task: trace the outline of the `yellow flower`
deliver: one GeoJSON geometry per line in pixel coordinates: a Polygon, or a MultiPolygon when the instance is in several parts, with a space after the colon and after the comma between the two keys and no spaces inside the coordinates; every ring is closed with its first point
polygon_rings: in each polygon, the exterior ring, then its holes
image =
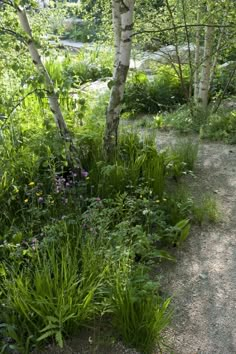
{"type": "Polygon", "coordinates": [[[24,203],[28,203],[28,198],[24,200],[24,203]]]}
{"type": "Polygon", "coordinates": [[[86,180],[89,180],[90,178],[91,177],[86,177],[86,180]]]}
{"type": "Polygon", "coordinates": [[[160,203],[160,200],[156,200],[156,203],[160,203]]]}
{"type": "Polygon", "coordinates": [[[37,191],[36,196],[41,196],[42,194],[42,192],[38,192],[37,191]]]}
{"type": "Polygon", "coordinates": [[[32,186],[36,185],[34,184],[36,183],[32,181],[27,185],[32,186]]]}
{"type": "Polygon", "coordinates": [[[165,198],[163,198],[163,201],[166,202],[168,200],[165,198]]]}

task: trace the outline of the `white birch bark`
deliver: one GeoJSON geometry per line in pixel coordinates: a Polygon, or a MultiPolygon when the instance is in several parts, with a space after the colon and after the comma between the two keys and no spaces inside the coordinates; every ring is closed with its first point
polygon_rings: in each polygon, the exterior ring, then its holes
{"type": "MultiPolygon", "coordinates": [[[[205,111],[207,109],[209,96],[210,76],[211,73],[212,57],[213,40],[214,36],[214,27],[208,26],[206,26],[205,29],[204,48],[203,61],[201,69],[200,82],[199,88],[198,99],[199,108],[205,111]]],[[[207,8],[208,15],[211,16],[211,14],[209,6],[207,8]]]]}
{"type": "MultiPolygon", "coordinates": [[[[200,27],[197,27],[196,32],[195,52],[194,63],[194,101],[196,104],[198,100],[199,88],[199,78],[200,60],[200,27]]],[[[200,8],[198,8],[197,12],[197,16],[196,18],[198,24],[200,21],[200,8]]]]}
{"type": "Polygon", "coordinates": [[[115,55],[114,66],[114,70],[113,74],[115,74],[115,70],[119,63],[120,53],[121,32],[121,23],[120,4],[120,0],[115,0],[113,1],[112,2],[112,13],[114,32],[114,39],[115,55]]]}
{"type": "Polygon", "coordinates": [[[44,79],[45,86],[48,93],[48,99],[51,111],[52,111],[54,118],[56,124],[62,137],[68,138],[68,130],[62,113],[60,107],[53,83],[42,61],[37,48],[35,44],[31,29],[29,23],[27,15],[24,9],[18,6],[16,8],[19,21],[23,30],[24,30],[28,37],[27,43],[30,54],[33,62],[35,66],[39,73],[44,79]]]}
{"type": "Polygon", "coordinates": [[[115,46],[118,42],[119,34],[120,32],[120,38],[119,49],[115,48],[115,69],[113,77],[113,85],[111,91],[110,98],[107,110],[106,121],[106,126],[104,140],[104,147],[108,157],[112,155],[117,144],[119,120],[120,116],[121,106],[124,93],[125,85],[130,63],[131,51],[131,45],[132,43],[131,38],[133,26],[133,15],[135,0],[113,0],[113,23],[115,42],[115,46]],[[121,16],[118,21],[117,16],[121,16]],[[119,10],[118,7],[118,2],[119,4],[119,10]]]}

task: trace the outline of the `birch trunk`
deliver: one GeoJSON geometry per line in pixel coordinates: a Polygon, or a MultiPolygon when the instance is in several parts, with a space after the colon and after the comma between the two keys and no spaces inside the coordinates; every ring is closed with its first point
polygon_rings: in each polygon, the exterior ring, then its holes
{"type": "Polygon", "coordinates": [[[63,117],[53,83],[42,61],[37,48],[35,44],[31,29],[26,12],[21,7],[17,6],[16,8],[19,21],[23,30],[24,30],[28,37],[27,43],[30,54],[33,62],[36,68],[39,73],[44,79],[45,86],[48,93],[48,99],[51,111],[52,111],[54,118],[56,124],[62,137],[67,139],[69,134],[65,121],[63,117]]]}
{"type": "MultiPolygon", "coordinates": [[[[199,88],[199,77],[200,59],[200,27],[197,27],[196,32],[195,54],[194,61],[194,102],[196,103],[198,102],[199,88]]],[[[200,21],[200,8],[198,8],[197,17],[197,23],[201,22],[200,21]]]]}
{"type": "Polygon", "coordinates": [[[115,70],[119,63],[120,53],[121,32],[121,23],[120,4],[120,0],[114,0],[112,3],[112,15],[113,19],[114,35],[115,56],[114,65],[114,70],[113,75],[115,74],[115,70]]]}
{"type": "MultiPolygon", "coordinates": [[[[210,77],[211,71],[212,57],[211,59],[213,45],[214,27],[208,26],[206,26],[205,31],[204,48],[203,61],[201,69],[200,85],[199,86],[198,100],[199,108],[205,111],[207,110],[209,95],[210,77]]],[[[209,16],[211,16],[210,10],[208,6],[207,12],[209,13],[209,16]]]]}
{"type": "Polygon", "coordinates": [[[112,156],[117,145],[119,120],[120,116],[121,106],[124,93],[125,85],[130,63],[131,49],[131,38],[133,26],[133,13],[135,0],[112,0],[113,8],[113,22],[115,42],[115,56],[114,65],[115,67],[113,77],[113,85],[111,89],[110,99],[107,110],[105,134],[104,139],[104,148],[108,158],[112,156]]]}

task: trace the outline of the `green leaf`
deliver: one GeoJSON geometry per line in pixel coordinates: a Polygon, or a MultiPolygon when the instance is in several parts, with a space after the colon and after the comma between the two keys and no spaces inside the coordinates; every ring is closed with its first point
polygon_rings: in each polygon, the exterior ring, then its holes
{"type": "Polygon", "coordinates": [[[55,336],[56,342],[60,348],[63,348],[63,340],[61,331],[58,331],[55,336]]]}
{"type": "Polygon", "coordinates": [[[50,324],[48,325],[40,331],[41,333],[46,331],[54,329],[53,330],[59,329],[57,328],[59,327],[58,324],[50,324]]]}
{"type": "Polygon", "coordinates": [[[108,88],[111,89],[113,89],[111,88],[115,85],[115,81],[114,80],[110,80],[107,84],[108,88]]]}
{"type": "Polygon", "coordinates": [[[41,336],[38,338],[37,337],[37,341],[41,341],[51,336],[55,335],[56,331],[55,333],[55,330],[50,330],[52,331],[49,331],[45,333],[41,336]]]}
{"type": "Polygon", "coordinates": [[[176,260],[175,257],[174,257],[166,251],[162,250],[157,250],[154,252],[154,256],[160,258],[162,258],[168,260],[174,261],[176,260]]]}

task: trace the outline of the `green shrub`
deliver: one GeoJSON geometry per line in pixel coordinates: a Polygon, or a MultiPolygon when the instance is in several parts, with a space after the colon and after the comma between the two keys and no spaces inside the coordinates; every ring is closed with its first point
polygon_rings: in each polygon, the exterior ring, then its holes
{"type": "Polygon", "coordinates": [[[236,65],[234,61],[231,62],[227,63],[226,62],[226,66],[217,67],[216,73],[213,79],[213,81],[210,92],[213,97],[218,95],[219,93],[224,92],[225,96],[235,95],[236,93],[236,80],[235,69],[236,65]],[[235,74],[232,76],[233,72],[235,74]]]}
{"type": "Polygon", "coordinates": [[[179,80],[173,70],[166,66],[160,66],[156,75],[154,75],[152,79],[148,79],[147,75],[141,72],[134,74],[127,82],[125,91],[123,109],[124,112],[146,113],[156,113],[159,111],[165,111],[184,103],[186,99],[184,94],[179,80]]]}
{"type": "Polygon", "coordinates": [[[201,137],[203,138],[207,138],[213,140],[222,140],[226,142],[226,143],[235,144],[236,142],[236,111],[229,112],[225,111],[227,112],[221,112],[214,114],[210,115],[208,119],[208,123],[204,125],[203,126],[201,130],[201,137]]]}

